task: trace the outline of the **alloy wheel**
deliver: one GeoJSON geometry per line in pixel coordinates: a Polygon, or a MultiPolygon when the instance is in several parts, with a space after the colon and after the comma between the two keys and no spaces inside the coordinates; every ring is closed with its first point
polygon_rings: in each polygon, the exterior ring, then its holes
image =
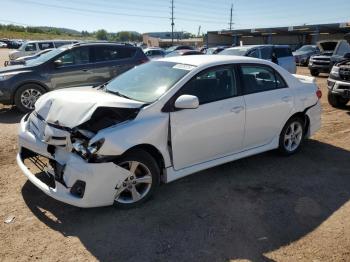
{"type": "Polygon", "coordinates": [[[127,179],[125,179],[120,189],[118,189],[117,194],[115,201],[124,204],[132,204],[140,200],[146,196],[150,190],[152,185],[152,175],[149,169],[143,163],[136,161],[125,161],[118,165],[130,171],[131,173],[127,179]]]}
{"type": "Polygon", "coordinates": [[[37,99],[43,94],[38,90],[34,89],[27,89],[23,91],[20,98],[21,102],[22,105],[26,108],[30,110],[34,109],[35,101],[36,103],[37,99]]]}
{"type": "Polygon", "coordinates": [[[299,121],[295,121],[291,123],[287,129],[284,136],[284,145],[285,149],[289,152],[293,152],[294,151],[298,148],[301,143],[303,136],[303,129],[301,124],[299,121]]]}

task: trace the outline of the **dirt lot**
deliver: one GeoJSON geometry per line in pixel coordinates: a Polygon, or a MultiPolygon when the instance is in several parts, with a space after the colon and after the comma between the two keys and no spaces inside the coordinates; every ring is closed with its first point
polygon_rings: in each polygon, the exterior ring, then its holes
{"type": "MultiPolygon", "coordinates": [[[[307,141],[299,154],[286,158],[278,156],[274,151],[230,163],[196,174],[167,185],[163,185],[153,199],[141,207],[129,210],[119,210],[112,207],[91,209],[80,209],[63,204],[47,197],[26,180],[15,164],[16,146],[16,131],[21,115],[9,107],[0,107],[0,220],[0,261],[95,261],[254,261],[350,261],[350,106],[343,110],[332,109],[326,101],[326,76],[321,76],[316,79],[324,94],[322,101],[324,111],[322,117],[322,129],[311,139],[307,141]],[[15,221],[7,225],[3,221],[11,215],[15,216],[15,221]]],[[[308,75],[307,68],[299,68],[299,73],[308,75]]],[[[5,54],[6,50],[0,50],[0,65],[5,54]]]]}

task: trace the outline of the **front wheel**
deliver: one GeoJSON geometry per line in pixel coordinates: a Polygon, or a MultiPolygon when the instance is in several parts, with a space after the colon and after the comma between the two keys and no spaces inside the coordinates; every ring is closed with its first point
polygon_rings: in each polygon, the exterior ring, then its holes
{"type": "Polygon", "coordinates": [[[349,99],[344,98],[339,95],[336,95],[330,92],[328,92],[328,101],[331,106],[337,108],[344,108],[349,101],[349,99]]]}
{"type": "Polygon", "coordinates": [[[14,99],[16,107],[18,108],[18,110],[24,113],[30,112],[30,111],[34,110],[34,107],[35,103],[40,96],[45,93],[45,91],[42,87],[35,84],[27,84],[22,86],[16,91],[14,99]]]}
{"type": "Polygon", "coordinates": [[[280,135],[279,144],[279,151],[284,155],[291,155],[295,153],[299,150],[304,139],[304,121],[300,118],[296,117],[291,119],[290,119],[285,125],[280,135]]]}
{"type": "Polygon", "coordinates": [[[157,163],[153,157],[147,152],[143,150],[135,150],[128,153],[123,157],[116,162],[120,166],[130,171],[131,173],[129,177],[125,179],[120,189],[118,189],[117,194],[115,198],[115,205],[121,207],[127,208],[136,206],[144,202],[149,199],[155,190],[159,186],[160,178],[160,169],[157,163]]]}

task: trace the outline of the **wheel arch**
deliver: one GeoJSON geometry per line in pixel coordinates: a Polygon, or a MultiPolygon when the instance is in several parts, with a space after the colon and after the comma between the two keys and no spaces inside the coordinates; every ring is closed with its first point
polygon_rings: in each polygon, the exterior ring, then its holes
{"type": "Polygon", "coordinates": [[[310,125],[310,121],[309,117],[306,113],[307,110],[302,111],[304,112],[297,112],[293,114],[293,115],[289,117],[285,123],[286,124],[290,119],[295,118],[299,118],[303,120],[304,122],[304,135],[306,135],[308,134],[310,125]]]}
{"type": "Polygon", "coordinates": [[[165,167],[165,163],[164,158],[162,154],[154,145],[148,144],[138,144],[140,145],[136,145],[130,148],[123,153],[123,155],[130,153],[131,151],[138,150],[143,150],[150,154],[154,159],[157,163],[160,171],[161,176],[163,175],[163,171],[165,167]]]}
{"type": "Polygon", "coordinates": [[[44,92],[48,92],[49,90],[48,86],[41,82],[39,81],[31,80],[29,81],[21,82],[21,83],[17,85],[14,89],[14,92],[12,93],[11,102],[14,103],[15,96],[19,88],[20,88],[25,85],[32,84],[37,85],[41,87],[46,91],[44,92]]]}

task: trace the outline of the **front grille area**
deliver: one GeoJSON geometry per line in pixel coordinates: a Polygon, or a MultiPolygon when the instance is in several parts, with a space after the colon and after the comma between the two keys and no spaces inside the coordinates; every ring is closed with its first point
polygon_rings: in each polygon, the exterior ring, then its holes
{"type": "Polygon", "coordinates": [[[319,58],[315,57],[312,59],[314,64],[317,65],[329,65],[330,63],[330,58],[324,58],[326,57],[319,58]]]}
{"type": "Polygon", "coordinates": [[[44,156],[38,154],[28,149],[23,147],[21,150],[21,157],[26,166],[30,168],[34,175],[47,185],[52,188],[56,188],[56,181],[60,183],[66,187],[66,185],[63,178],[65,169],[65,165],[62,165],[55,161],[44,156]]]}
{"type": "Polygon", "coordinates": [[[350,90],[350,86],[343,85],[339,85],[337,89],[350,90]]]}
{"type": "Polygon", "coordinates": [[[341,79],[346,80],[348,80],[349,82],[350,78],[350,67],[346,66],[348,67],[343,66],[345,67],[340,67],[339,71],[339,75],[341,79]]]}

